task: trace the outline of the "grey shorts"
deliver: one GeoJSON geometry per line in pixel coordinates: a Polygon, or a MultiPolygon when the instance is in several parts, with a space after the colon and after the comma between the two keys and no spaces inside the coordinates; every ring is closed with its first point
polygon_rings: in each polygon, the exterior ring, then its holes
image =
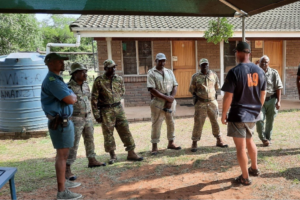
{"type": "Polygon", "coordinates": [[[256,122],[228,122],[227,131],[227,136],[231,137],[244,138],[251,138],[254,133],[254,130],[256,122]]]}
{"type": "Polygon", "coordinates": [[[74,125],[72,121],[70,120],[67,127],[62,127],[60,124],[57,129],[58,130],[53,130],[49,128],[50,119],[48,122],[48,127],[50,135],[50,137],[52,141],[52,143],[55,149],[70,148],[72,148],[74,145],[75,136],[74,135],[74,125]]]}

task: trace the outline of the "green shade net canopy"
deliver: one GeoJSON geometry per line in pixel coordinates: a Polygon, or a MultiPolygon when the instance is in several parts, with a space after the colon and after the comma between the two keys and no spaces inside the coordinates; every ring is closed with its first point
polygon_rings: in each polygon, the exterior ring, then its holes
{"type": "MultiPolygon", "coordinates": [[[[132,15],[156,15],[167,16],[165,15],[174,16],[200,16],[223,17],[233,17],[236,11],[218,0],[43,0],[0,0],[0,13],[41,13],[64,14],[91,14],[132,15]]],[[[252,15],[291,3],[296,2],[295,0],[227,0],[227,2],[250,15],[252,15]]]]}

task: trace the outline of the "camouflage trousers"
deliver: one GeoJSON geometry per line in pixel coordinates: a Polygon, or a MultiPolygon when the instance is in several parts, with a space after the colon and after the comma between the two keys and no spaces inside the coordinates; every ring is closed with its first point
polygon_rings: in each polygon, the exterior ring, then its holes
{"type": "Polygon", "coordinates": [[[162,110],[161,109],[162,105],[156,104],[157,103],[153,100],[152,100],[150,105],[151,111],[152,130],[151,133],[151,143],[159,143],[160,139],[161,131],[161,127],[164,120],[166,121],[167,129],[167,139],[170,141],[174,140],[175,136],[175,131],[174,118],[176,110],[176,100],[173,101],[171,109],[174,112],[170,113],[166,112],[162,110]]]}
{"type": "Polygon", "coordinates": [[[116,146],[114,137],[113,135],[114,129],[115,127],[124,145],[126,151],[130,151],[135,149],[135,143],[131,133],[129,129],[129,125],[125,115],[125,113],[123,108],[120,104],[119,106],[110,108],[101,108],[100,113],[102,118],[102,122],[101,124],[104,137],[104,147],[106,152],[109,152],[113,150],[116,150],[116,146]]]}
{"type": "Polygon", "coordinates": [[[195,106],[194,122],[194,126],[191,140],[195,141],[199,141],[201,138],[203,128],[207,115],[210,120],[212,128],[212,132],[215,138],[216,137],[217,138],[221,136],[220,129],[218,122],[218,103],[216,100],[209,102],[201,102],[198,100],[195,106]]]}
{"type": "Polygon", "coordinates": [[[75,130],[75,136],[74,145],[69,151],[69,155],[67,160],[67,164],[69,165],[73,164],[76,159],[78,149],[81,136],[82,135],[83,136],[86,153],[86,157],[88,158],[92,158],[96,156],[95,151],[94,138],[93,134],[94,134],[93,120],[91,114],[87,114],[89,115],[86,117],[72,117],[72,120],[74,124],[75,130]]]}

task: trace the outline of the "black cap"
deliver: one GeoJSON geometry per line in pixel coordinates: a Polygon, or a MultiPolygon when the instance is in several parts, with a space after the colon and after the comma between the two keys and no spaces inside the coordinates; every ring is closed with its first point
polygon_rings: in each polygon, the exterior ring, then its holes
{"type": "Polygon", "coordinates": [[[240,42],[236,45],[238,46],[234,49],[235,53],[236,51],[248,53],[251,53],[251,49],[249,44],[246,42],[240,42]]]}

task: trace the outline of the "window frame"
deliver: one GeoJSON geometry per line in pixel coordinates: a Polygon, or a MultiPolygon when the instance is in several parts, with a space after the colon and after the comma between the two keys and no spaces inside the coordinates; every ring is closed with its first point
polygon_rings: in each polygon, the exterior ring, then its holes
{"type": "MultiPolygon", "coordinates": [[[[125,70],[123,54],[123,48],[121,44],[121,52],[122,64],[122,68],[123,76],[127,77],[142,76],[144,77],[147,76],[147,72],[146,74],[138,74],[140,73],[139,68],[139,53],[138,44],[139,40],[132,40],[135,41],[136,53],[136,58],[137,74],[125,74],[125,70]]],[[[153,63],[153,41],[151,40],[146,40],[151,42],[151,57],[153,63]]],[[[123,44],[123,40],[121,40],[122,45],[123,44]]]]}

